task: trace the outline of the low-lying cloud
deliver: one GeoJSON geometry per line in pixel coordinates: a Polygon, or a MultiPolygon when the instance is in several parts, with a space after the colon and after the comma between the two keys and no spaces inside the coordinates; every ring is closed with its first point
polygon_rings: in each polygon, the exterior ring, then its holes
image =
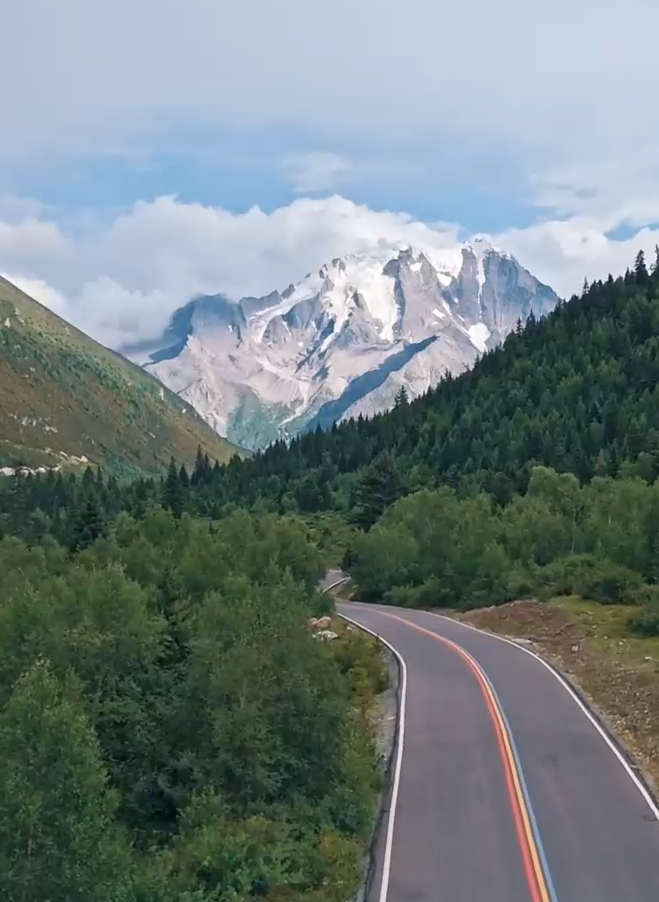
{"type": "MultiPolygon", "coordinates": [[[[334,257],[368,250],[377,244],[452,246],[466,236],[457,224],[425,224],[401,212],[376,211],[339,196],[318,199],[302,198],[269,214],[256,207],[242,213],[162,197],[150,203],[140,202],[102,226],[92,221],[65,227],[26,204],[25,215],[2,222],[0,209],[0,271],[34,297],[104,343],[115,347],[156,336],[165,326],[172,312],[197,293],[224,293],[234,298],[282,289],[334,257]]],[[[492,237],[495,244],[515,255],[523,265],[565,297],[579,290],[586,276],[589,280],[624,271],[640,247],[651,253],[659,240],[659,230],[634,224],[627,239],[617,239],[608,233],[631,220],[627,208],[617,215],[611,205],[592,211],[587,203],[583,210],[572,209],[566,218],[547,219],[527,228],[512,228],[492,237]]],[[[645,217],[651,219],[652,210],[644,209],[645,217]]],[[[659,218],[659,197],[654,214],[659,218]]]]}

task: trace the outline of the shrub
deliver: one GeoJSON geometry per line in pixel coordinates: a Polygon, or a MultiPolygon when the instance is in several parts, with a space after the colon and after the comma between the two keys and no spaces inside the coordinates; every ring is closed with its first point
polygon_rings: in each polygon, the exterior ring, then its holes
{"type": "Polygon", "coordinates": [[[587,600],[592,600],[603,604],[624,603],[633,603],[634,595],[641,583],[641,577],[634,571],[608,560],[602,560],[591,554],[581,554],[568,556],[538,570],[537,575],[541,597],[547,598],[553,595],[578,595],[587,600]]]}
{"type": "Polygon", "coordinates": [[[637,634],[644,637],[655,637],[659,636],[659,606],[655,607],[648,606],[639,613],[630,619],[629,624],[631,630],[637,634]]]}
{"type": "Polygon", "coordinates": [[[630,630],[643,637],[659,637],[659,585],[643,585],[635,592],[634,600],[642,606],[640,612],[632,616],[629,621],[630,630]]]}
{"type": "Polygon", "coordinates": [[[601,561],[599,567],[588,571],[584,575],[580,593],[583,598],[593,600],[603,604],[626,603],[632,603],[634,592],[638,589],[641,579],[637,573],[625,567],[609,561],[601,561]]]}
{"type": "Polygon", "coordinates": [[[389,605],[411,608],[449,607],[454,596],[447,589],[446,583],[439,578],[431,577],[419,586],[394,586],[384,594],[383,601],[389,605]]]}

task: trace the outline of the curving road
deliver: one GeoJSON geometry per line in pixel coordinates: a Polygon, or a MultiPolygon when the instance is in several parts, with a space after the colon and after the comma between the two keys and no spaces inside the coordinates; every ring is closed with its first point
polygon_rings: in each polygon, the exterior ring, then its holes
{"type": "Polygon", "coordinates": [[[339,612],[385,639],[404,660],[406,674],[400,735],[395,755],[389,809],[377,843],[374,876],[366,902],[657,902],[659,898],[659,812],[631,767],[573,694],[551,669],[524,649],[493,636],[426,612],[348,603],[338,605],[339,612]]]}

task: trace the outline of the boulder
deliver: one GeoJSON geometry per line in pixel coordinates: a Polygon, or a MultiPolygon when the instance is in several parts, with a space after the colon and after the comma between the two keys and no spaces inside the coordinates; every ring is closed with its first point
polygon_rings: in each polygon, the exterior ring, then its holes
{"type": "Polygon", "coordinates": [[[336,632],[329,630],[320,630],[314,634],[314,638],[323,641],[331,641],[338,638],[338,634],[336,632]]]}

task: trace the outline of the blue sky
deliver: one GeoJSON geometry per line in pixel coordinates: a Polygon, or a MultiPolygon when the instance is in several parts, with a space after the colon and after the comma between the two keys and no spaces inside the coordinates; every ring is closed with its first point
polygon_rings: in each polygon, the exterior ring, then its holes
{"type": "Polygon", "coordinates": [[[158,330],[174,309],[196,291],[265,292],[295,280],[331,256],[365,248],[379,239],[452,243],[483,232],[564,295],[578,289],[584,280],[623,270],[640,246],[650,250],[659,238],[659,126],[652,112],[659,82],[655,61],[659,7],[648,0],[554,0],[550,5],[518,0],[435,0],[325,0],[321,5],[302,0],[247,0],[231,5],[213,0],[33,0],[5,6],[0,25],[11,38],[3,47],[3,77],[0,86],[0,271],[106,342],[115,344],[158,330]]]}
{"type": "Polygon", "coordinates": [[[539,213],[523,171],[509,155],[451,144],[439,147],[433,142],[396,141],[376,148],[368,140],[295,129],[257,128],[242,131],[213,129],[200,125],[178,129],[167,135],[128,144],[119,151],[99,151],[80,156],[64,153],[10,161],[0,168],[0,194],[36,198],[63,218],[92,209],[107,216],[139,199],[151,200],[164,195],[176,195],[183,203],[198,202],[241,212],[257,205],[268,212],[288,204],[301,195],[319,197],[338,189],[357,203],[379,209],[402,210],[425,222],[446,221],[460,223],[467,232],[499,232],[511,223],[524,227],[538,219],[539,213]],[[299,181],[301,173],[315,163],[321,177],[299,181]]]}

